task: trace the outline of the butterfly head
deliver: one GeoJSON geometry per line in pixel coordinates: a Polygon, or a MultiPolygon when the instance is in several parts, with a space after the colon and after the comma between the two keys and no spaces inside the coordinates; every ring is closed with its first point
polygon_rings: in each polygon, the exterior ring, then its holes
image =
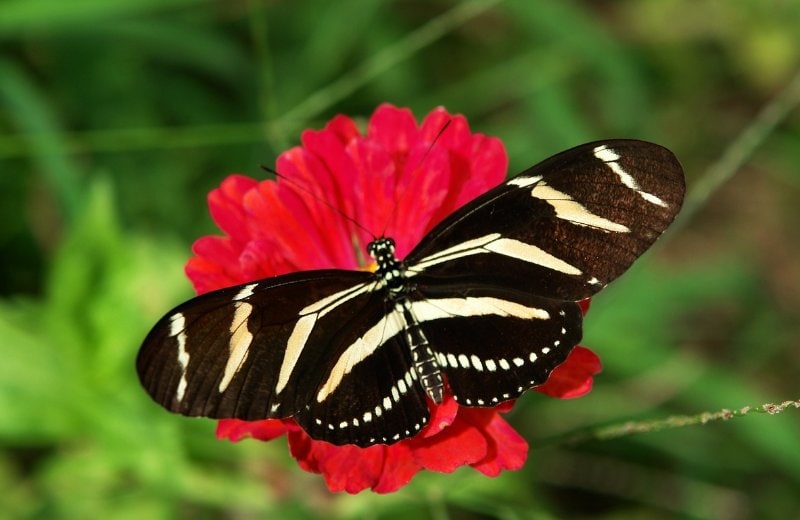
{"type": "Polygon", "coordinates": [[[368,244],[367,249],[369,254],[376,262],[380,266],[392,261],[395,260],[395,243],[393,239],[389,238],[378,238],[368,244]]]}
{"type": "Polygon", "coordinates": [[[367,249],[370,255],[375,261],[377,265],[376,273],[385,281],[387,286],[392,294],[398,295],[404,292],[405,285],[404,278],[402,271],[402,266],[395,256],[395,243],[392,238],[379,238],[368,244],[367,249]]]}

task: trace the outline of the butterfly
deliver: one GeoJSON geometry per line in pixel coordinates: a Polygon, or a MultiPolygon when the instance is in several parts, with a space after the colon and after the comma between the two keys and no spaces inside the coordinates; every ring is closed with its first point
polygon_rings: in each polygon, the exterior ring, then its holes
{"type": "Polygon", "coordinates": [[[391,444],[419,433],[430,419],[429,403],[441,403],[447,392],[462,406],[490,407],[518,397],[527,389],[543,383],[582,338],[582,314],[577,302],[595,294],[620,275],[665,231],[680,209],[685,189],[683,170],[672,152],[658,145],[636,140],[607,140],[585,144],[557,154],[472,200],[437,224],[402,261],[396,257],[392,238],[376,238],[367,248],[378,267],[375,272],[330,269],[298,272],[264,279],[200,295],[171,310],[153,327],[141,346],[136,364],[140,381],[151,397],[168,410],[190,416],[252,420],[292,417],[312,438],[340,445],[391,444]]]}

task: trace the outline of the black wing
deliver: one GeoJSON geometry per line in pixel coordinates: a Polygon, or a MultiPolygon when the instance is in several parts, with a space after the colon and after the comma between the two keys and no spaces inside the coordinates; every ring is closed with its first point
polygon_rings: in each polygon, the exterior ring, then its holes
{"type": "MultiPolygon", "coordinates": [[[[312,395],[308,396],[306,409],[295,418],[298,423],[312,438],[319,439],[335,444],[354,444],[364,447],[379,443],[392,444],[417,433],[427,424],[430,415],[427,401],[411,362],[409,351],[399,334],[386,329],[390,326],[377,321],[379,329],[385,329],[380,335],[380,346],[371,354],[362,358],[355,349],[351,355],[357,358],[349,374],[339,381],[334,370],[329,376],[333,381],[331,394],[325,393],[325,383],[312,395]]],[[[339,362],[346,364],[348,355],[344,355],[339,362]]],[[[389,320],[393,319],[392,313],[385,313],[389,320]]]]}
{"type": "Polygon", "coordinates": [[[451,392],[459,404],[470,406],[494,406],[501,402],[517,398],[525,391],[546,381],[552,370],[564,361],[571,350],[582,338],[582,313],[577,303],[543,298],[533,294],[506,287],[471,285],[456,281],[445,284],[422,275],[416,280],[413,306],[433,351],[439,366],[446,376],[451,392]]]}
{"type": "Polygon", "coordinates": [[[591,296],[625,271],[660,235],[672,221],[681,207],[684,191],[684,179],[681,165],[670,151],[655,144],[632,140],[611,140],[585,144],[551,157],[472,201],[437,225],[405,259],[411,275],[424,273],[444,280],[456,277],[467,277],[466,283],[510,287],[545,297],[575,301],[591,296]]]}
{"type": "Polygon", "coordinates": [[[424,391],[419,387],[407,347],[402,342],[402,326],[373,273],[331,270],[304,272],[262,280],[205,294],[178,306],[159,321],[145,339],[137,359],[137,369],[142,384],[155,401],[171,411],[191,416],[251,420],[292,417],[311,437],[337,444],[371,445],[378,443],[391,444],[422,429],[430,417],[424,391]]]}

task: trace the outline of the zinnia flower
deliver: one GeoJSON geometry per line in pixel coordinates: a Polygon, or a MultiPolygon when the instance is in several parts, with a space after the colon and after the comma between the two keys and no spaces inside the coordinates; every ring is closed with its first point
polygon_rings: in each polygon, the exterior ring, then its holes
{"type": "MultiPolygon", "coordinates": [[[[396,240],[398,258],[403,258],[429,230],[448,214],[505,179],[508,159],[500,140],[471,132],[465,118],[436,108],[418,125],[410,111],[386,104],[379,107],[371,117],[363,136],[352,119],[339,115],[319,131],[308,130],[302,133],[302,145],[280,155],[275,169],[291,181],[260,181],[234,174],[208,195],[211,215],[225,235],[197,239],[185,271],[199,293],[299,270],[327,268],[368,269],[366,245],[374,238],[341,215],[347,215],[368,229],[396,240]],[[447,120],[450,126],[436,139],[447,120]]],[[[236,441],[249,436],[266,441],[286,434],[291,452],[303,469],[322,474],[330,490],[356,493],[368,488],[380,493],[393,492],[406,484],[421,469],[450,473],[465,464],[489,476],[520,468],[527,457],[528,443],[499,415],[511,409],[513,401],[492,408],[460,407],[448,394],[440,405],[431,404],[431,421],[419,434],[391,445],[339,446],[310,438],[292,419],[249,421],[229,419],[219,421],[216,436],[236,441]]],[[[592,376],[600,370],[599,358],[586,349],[578,346],[537,391],[559,398],[577,397],[591,390],[592,376]]]]}

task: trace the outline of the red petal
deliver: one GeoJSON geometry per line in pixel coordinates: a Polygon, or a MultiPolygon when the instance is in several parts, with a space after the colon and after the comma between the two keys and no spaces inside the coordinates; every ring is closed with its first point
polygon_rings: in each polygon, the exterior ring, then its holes
{"type": "Polygon", "coordinates": [[[289,431],[287,435],[291,456],[295,458],[301,468],[307,471],[315,473],[320,473],[319,467],[316,458],[312,456],[312,448],[314,441],[301,429],[296,431],[289,431]]]}
{"type": "Polygon", "coordinates": [[[470,171],[468,178],[465,182],[462,194],[456,201],[457,208],[479,195],[503,182],[507,176],[508,164],[508,158],[504,145],[499,139],[479,134],[474,134],[470,143],[471,147],[469,158],[470,171]]]}
{"type": "Polygon", "coordinates": [[[401,109],[389,104],[382,104],[375,110],[368,123],[367,138],[378,142],[388,151],[399,167],[397,171],[402,171],[405,163],[405,155],[418,138],[418,128],[413,115],[409,109],[401,109]]]}
{"type": "Polygon", "coordinates": [[[430,437],[416,437],[410,440],[409,444],[413,447],[413,455],[416,461],[423,467],[429,470],[449,473],[461,466],[478,462],[487,456],[488,450],[488,442],[479,429],[474,427],[461,417],[465,409],[461,408],[458,416],[452,424],[438,434],[430,437]]]}
{"type": "Polygon", "coordinates": [[[579,397],[586,394],[591,390],[593,382],[592,376],[599,373],[602,367],[599,357],[590,350],[577,345],[570,353],[565,361],[554,370],[545,383],[534,388],[534,390],[550,396],[565,399],[579,397]]]}
{"type": "Polygon", "coordinates": [[[239,441],[244,438],[251,437],[264,441],[268,441],[287,433],[287,426],[281,420],[271,419],[256,421],[245,421],[237,419],[222,419],[217,423],[216,435],[218,439],[228,439],[232,441],[239,441]]]}
{"type": "MultiPolygon", "coordinates": [[[[352,246],[350,229],[352,225],[333,208],[340,209],[342,213],[347,213],[347,206],[339,200],[340,189],[324,162],[316,155],[302,148],[295,148],[282,154],[278,160],[278,167],[286,176],[296,180],[303,189],[284,182],[278,183],[276,190],[267,197],[266,192],[261,214],[270,219],[264,229],[269,231],[275,240],[280,240],[280,248],[288,248],[287,257],[299,264],[298,269],[340,268],[353,269],[358,267],[352,246]]],[[[330,138],[309,135],[304,138],[314,141],[319,138],[326,141],[331,147],[338,146],[330,138]]]]}
{"type": "Polygon", "coordinates": [[[387,493],[395,491],[409,483],[413,477],[422,467],[416,460],[413,454],[413,450],[408,442],[405,441],[386,447],[383,471],[377,484],[372,487],[373,491],[380,493],[387,493]]]}
{"type": "Polygon", "coordinates": [[[324,478],[329,489],[333,492],[345,491],[349,493],[357,493],[365,489],[373,487],[379,482],[383,468],[385,446],[377,445],[366,448],[360,448],[352,445],[342,446],[336,446],[326,443],[317,441],[312,443],[312,450],[317,460],[320,471],[324,478]]]}
{"type": "Polygon", "coordinates": [[[229,175],[222,183],[220,187],[211,191],[208,197],[209,210],[213,219],[222,231],[236,241],[247,241],[250,237],[247,232],[250,219],[242,203],[247,192],[256,187],[258,182],[251,178],[240,175],[229,175]]]}
{"type": "MultiPolygon", "coordinates": [[[[528,443],[497,413],[488,414],[484,412],[480,418],[480,427],[488,442],[488,450],[486,456],[481,460],[470,465],[474,468],[488,476],[497,476],[503,470],[517,470],[523,466],[527,457],[528,449],[528,443]]],[[[482,410],[473,408],[470,419],[474,419],[475,411],[482,410]]]]}
{"type": "Polygon", "coordinates": [[[370,201],[370,203],[352,203],[352,217],[372,233],[368,234],[361,230],[356,231],[363,254],[366,255],[366,244],[372,240],[372,235],[382,234],[395,208],[395,197],[396,175],[394,162],[385,148],[372,141],[363,138],[359,138],[352,141],[349,145],[347,151],[354,165],[353,170],[356,179],[352,187],[352,197],[357,201],[370,201]]]}
{"type": "Polygon", "coordinates": [[[455,421],[460,408],[454,398],[449,393],[445,393],[444,401],[438,405],[434,405],[430,406],[431,410],[431,416],[427,426],[419,433],[423,437],[429,437],[437,434],[449,426],[455,421]]]}
{"type": "Polygon", "coordinates": [[[195,256],[188,261],[185,267],[185,273],[192,282],[196,292],[201,294],[222,288],[246,282],[242,277],[238,262],[238,258],[241,251],[241,244],[236,243],[228,237],[206,236],[196,240],[192,247],[195,256]]]}
{"type": "Polygon", "coordinates": [[[408,159],[407,168],[403,173],[399,182],[395,189],[399,196],[397,206],[392,215],[392,220],[389,224],[389,232],[397,243],[397,256],[402,259],[438,221],[439,210],[447,201],[451,177],[451,163],[446,149],[433,147],[424,159],[424,166],[417,171],[416,166],[421,164],[426,148],[419,147],[414,149],[408,159]]]}
{"type": "MultiPolygon", "coordinates": [[[[345,491],[349,493],[357,493],[365,489],[378,486],[383,476],[387,446],[377,445],[366,448],[361,448],[352,445],[338,446],[325,442],[313,440],[301,431],[289,432],[289,441],[291,453],[305,470],[322,474],[329,489],[333,492],[345,491]]],[[[389,482],[385,485],[389,488],[389,482]]],[[[404,485],[400,483],[397,487],[404,485]]]]}
{"type": "Polygon", "coordinates": [[[329,122],[327,124],[325,128],[333,132],[343,144],[347,144],[354,139],[360,136],[360,133],[354,121],[349,117],[342,115],[337,115],[329,122]]]}

